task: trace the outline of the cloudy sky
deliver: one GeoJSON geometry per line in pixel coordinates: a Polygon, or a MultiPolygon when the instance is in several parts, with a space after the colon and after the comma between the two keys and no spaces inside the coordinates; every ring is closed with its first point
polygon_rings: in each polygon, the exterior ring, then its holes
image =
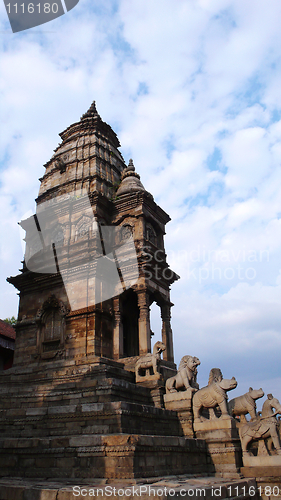
{"type": "MultiPolygon", "coordinates": [[[[4,6],[0,4],[1,26],[0,72],[1,86],[0,230],[1,287],[0,318],[17,314],[18,298],[11,285],[5,282],[6,277],[17,274],[23,255],[17,222],[30,210],[34,211],[40,176],[44,173],[43,165],[51,156],[59,141],[58,133],[80,118],[95,98],[100,115],[118,134],[126,163],[131,156],[144,185],[154,196],[157,202],[173,219],[167,226],[166,247],[170,265],[182,278],[172,287],[174,341],[176,362],[184,354],[197,355],[201,360],[199,383],[206,385],[209,369],[219,366],[226,378],[237,377],[238,387],[233,395],[244,392],[250,385],[281,398],[281,198],[280,194],[281,172],[281,0],[105,0],[80,0],[79,4],[67,14],[47,24],[16,34],[12,33],[4,6]]],[[[153,307],[153,330],[158,338],[160,325],[153,307]]]]}

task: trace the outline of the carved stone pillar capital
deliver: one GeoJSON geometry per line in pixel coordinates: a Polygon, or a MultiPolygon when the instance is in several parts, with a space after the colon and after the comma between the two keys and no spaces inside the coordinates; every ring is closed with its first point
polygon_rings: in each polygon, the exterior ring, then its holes
{"type": "Polygon", "coordinates": [[[163,321],[170,321],[171,317],[171,306],[168,304],[166,304],[161,306],[161,317],[163,321]]]}
{"type": "Polygon", "coordinates": [[[113,299],[113,306],[114,320],[115,322],[121,319],[121,310],[119,297],[117,297],[113,299]]]}
{"type": "Polygon", "coordinates": [[[139,308],[149,308],[149,295],[147,291],[145,290],[141,290],[137,292],[138,300],[138,304],[139,308]]]}

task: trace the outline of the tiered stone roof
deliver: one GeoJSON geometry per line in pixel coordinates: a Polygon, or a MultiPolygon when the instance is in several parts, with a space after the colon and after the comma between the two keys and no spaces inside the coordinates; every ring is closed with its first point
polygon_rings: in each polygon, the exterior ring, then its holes
{"type": "Polygon", "coordinates": [[[120,143],[117,136],[110,126],[102,120],[96,108],[94,100],[87,112],[82,115],[80,121],[74,123],[65,129],[60,135],[62,141],[56,149],[50,160],[44,165],[46,169],[44,176],[40,179],[41,183],[37,204],[61,195],[73,194],[78,196],[82,194],[99,193],[110,200],[114,187],[120,183],[122,173],[126,165],[119,149],[120,143]]]}

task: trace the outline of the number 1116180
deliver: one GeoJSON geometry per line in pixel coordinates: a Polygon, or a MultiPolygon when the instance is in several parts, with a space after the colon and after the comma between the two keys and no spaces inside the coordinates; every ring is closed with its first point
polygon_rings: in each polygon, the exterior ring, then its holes
{"type": "Polygon", "coordinates": [[[270,497],[273,496],[277,497],[281,494],[281,489],[276,485],[274,486],[263,486],[265,487],[258,486],[260,487],[251,486],[248,488],[245,486],[242,487],[238,486],[228,486],[227,489],[231,497],[234,494],[236,496],[255,496],[257,492],[261,496],[266,496],[270,497]]]}
{"type": "Polygon", "coordinates": [[[33,14],[33,13],[38,14],[43,13],[43,12],[47,14],[51,13],[56,14],[58,11],[59,7],[57,3],[48,3],[40,4],[28,3],[27,5],[23,3],[22,4],[18,3],[13,4],[9,3],[6,5],[9,14],[13,12],[16,14],[22,14],[26,13],[33,14]]]}

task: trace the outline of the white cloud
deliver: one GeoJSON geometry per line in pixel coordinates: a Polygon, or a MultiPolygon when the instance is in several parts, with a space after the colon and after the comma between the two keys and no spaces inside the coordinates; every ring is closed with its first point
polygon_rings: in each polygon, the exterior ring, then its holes
{"type": "Polygon", "coordinates": [[[235,192],[240,197],[247,196],[249,189],[254,189],[259,185],[271,165],[271,160],[265,128],[259,127],[252,127],[245,129],[241,129],[220,143],[221,150],[223,154],[223,161],[228,170],[225,180],[226,186],[235,192]]]}

